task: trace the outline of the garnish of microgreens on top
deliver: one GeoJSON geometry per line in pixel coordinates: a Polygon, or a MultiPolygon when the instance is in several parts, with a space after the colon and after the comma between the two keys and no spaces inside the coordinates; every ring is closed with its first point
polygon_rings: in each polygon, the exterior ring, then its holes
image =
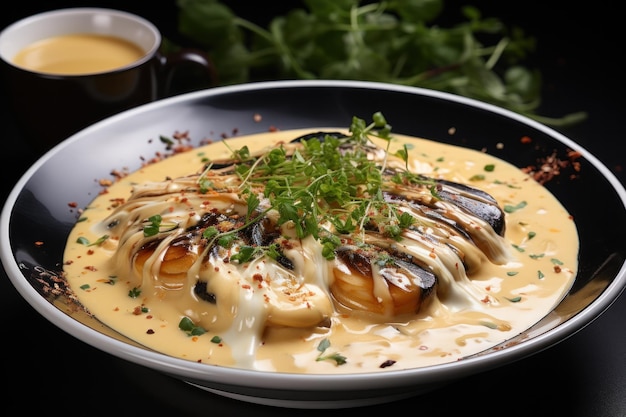
{"type": "MultiPolygon", "coordinates": [[[[259,220],[270,210],[278,211],[278,224],[292,223],[298,238],[313,237],[323,245],[323,255],[328,259],[334,258],[334,250],[340,243],[339,236],[348,234],[357,239],[365,230],[365,225],[376,225],[379,233],[393,239],[399,239],[402,232],[414,223],[414,218],[407,213],[400,212],[395,205],[384,199],[383,192],[396,184],[422,184],[430,188],[432,195],[437,196],[434,181],[412,173],[408,171],[408,149],[406,145],[394,154],[403,160],[407,169],[397,171],[391,176],[384,176],[391,139],[391,128],[382,113],[378,112],[372,116],[372,122],[368,124],[362,119],[353,117],[348,136],[338,137],[331,135],[309,138],[300,142],[302,146],[290,151],[284,146],[279,146],[258,156],[252,156],[246,146],[233,152],[235,171],[241,180],[240,193],[248,205],[245,223],[240,229],[221,232],[210,226],[204,233],[204,237],[215,240],[222,246],[229,246],[229,240],[234,238],[236,232],[259,220]],[[370,138],[380,138],[386,143],[382,160],[371,160],[372,152],[382,150],[374,144],[370,138]]],[[[208,192],[213,184],[207,175],[210,165],[198,180],[201,192],[208,192]]]]}

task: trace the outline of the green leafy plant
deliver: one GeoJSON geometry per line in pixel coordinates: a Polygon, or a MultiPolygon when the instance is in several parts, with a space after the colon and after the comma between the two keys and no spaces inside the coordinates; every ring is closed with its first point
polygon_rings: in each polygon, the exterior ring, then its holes
{"type": "Polygon", "coordinates": [[[524,60],[534,50],[535,40],[518,28],[508,28],[500,19],[483,17],[477,8],[468,5],[460,9],[465,20],[447,27],[438,23],[444,11],[444,0],[393,0],[377,2],[364,2],[357,0],[303,0],[303,7],[297,7],[283,15],[276,15],[266,28],[238,16],[227,6],[217,0],[179,0],[179,32],[210,53],[222,85],[269,79],[334,79],[376,81],[433,89],[473,98],[500,106],[553,126],[564,126],[577,123],[586,118],[585,112],[572,113],[559,118],[544,117],[537,114],[541,99],[541,73],[523,65],[524,60]]]}

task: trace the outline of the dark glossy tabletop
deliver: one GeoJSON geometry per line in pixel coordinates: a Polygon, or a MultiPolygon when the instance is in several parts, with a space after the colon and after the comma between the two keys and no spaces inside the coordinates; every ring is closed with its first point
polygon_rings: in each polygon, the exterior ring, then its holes
{"type": "MultiPolygon", "coordinates": [[[[0,279],[0,315],[10,336],[3,337],[5,365],[12,364],[0,403],[0,409],[5,416],[28,411],[39,415],[47,412],[70,416],[148,416],[152,415],[191,416],[252,415],[256,416],[317,415],[343,415],[347,410],[296,410],[256,405],[223,398],[102,352],[62,332],[37,313],[16,292],[2,269],[0,279]]],[[[393,403],[367,407],[373,413],[408,413],[426,416],[458,416],[470,413],[485,416],[553,416],[618,417],[626,414],[626,296],[622,295],[603,315],[570,338],[544,351],[513,364],[461,380],[427,394],[393,403]]],[[[539,49],[534,64],[544,73],[545,93],[542,113],[555,116],[582,110],[590,113],[587,120],[573,127],[557,129],[596,155],[622,182],[626,182],[624,117],[626,109],[617,61],[623,46],[618,44],[619,13],[597,1],[592,5],[561,2],[568,7],[560,10],[553,2],[548,11],[544,1],[505,2],[468,1],[486,14],[509,19],[537,38],[539,49]],[[602,22],[601,28],[589,27],[595,22],[602,22]]],[[[147,2],[97,1],[47,1],[44,6],[31,2],[13,2],[12,11],[4,10],[0,19],[0,29],[18,19],[41,11],[70,6],[103,6],[128,10],[146,17],[158,26],[166,37],[176,37],[176,7],[174,1],[147,2]]],[[[0,114],[4,150],[0,153],[3,177],[1,184],[3,200],[21,175],[37,157],[21,140],[6,104],[2,99],[0,114]]],[[[458,2],[449,2],[447,8],[457,7],[458,2]]]]}

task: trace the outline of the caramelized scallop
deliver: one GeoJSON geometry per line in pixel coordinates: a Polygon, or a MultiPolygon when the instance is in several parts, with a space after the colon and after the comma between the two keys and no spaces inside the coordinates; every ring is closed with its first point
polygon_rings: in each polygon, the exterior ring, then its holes
{"type": "MultiPolygon", "coordinates": [[[[158,279],[166,285],[178,285],[186,279],[188,271],[196,261],[198,257],[197,253],[187,246],[182,244],[174,244],[167,247],[162,257],[158,272],[158,279]]],[[[142,276],[145,264],[154,253],[158,245],[158,241],[153,241],[136,252],[133,261],[135,270],[138,276],[142,276]]]]}
{"type": "Polygon", "coordinates": [[[333,270],[334,280],[330,287],[333,297],[341,304],[350,309],[363,311],[386,316],[392,316],[417,313],[429,295],[433,293],[436,282],[435,276],[430,272],[410,262],[389,255],[381,250],[363,250],[350,247],[342,247],[336,251],[337,257],[337,265],[333,270]]]}

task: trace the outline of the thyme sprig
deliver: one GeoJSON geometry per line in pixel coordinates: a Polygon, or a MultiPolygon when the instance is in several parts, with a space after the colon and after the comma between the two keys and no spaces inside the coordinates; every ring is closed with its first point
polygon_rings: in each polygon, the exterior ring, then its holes
{"type": "MultiPolygon", "coordinates": [[[[240,190],[248,205],[247,215],[243,224],[235,229],[224,232],[211,228],[204,232],[204,237],[215,240],[222,246],[228,247],[236,233],[261,218],[258,211],[262,214],[275,210],[278,214],[278,224],[292,223],[298,238],[313,237],[323,245],[323,255],[330,260],[334,255],[334,250],[340,243],[339,235],[350,234],[354,237],[364,233],[366,228],[375,227],[381,235],[398,240],[403,230],[411,226],[414,220],[409,214],[400,212],[395,204],[385,200],[383,191],[396,184],[420,184],[433,188],[435,183],[407,171],[396,172],[392,178],[385,176],[392,137],[391,128],[381,111],[373,114],[371,123],[354,116],[349,129],[350,134],[345,136],[328,135],[306,138],[300,142],[301,146],[281,145],[268,152],[255,156],[245,147],[233,152],[234,170],[241,180],[240,190]],[[374,144],[373,138],[382,139],[384,146],[379,147],[374,144]],[[382,155],[376,159],[371,156],[383,151],[382,155]]],[[[249,248],[245,251],[249,256],[239,256],[239,262],[250,259],[260,248],[249,248]]],[[[408,148],[404,148],[395,154],[406,163],[408,159],[408,148]]],[[[206,180],[206,172],[197,180],[201,187],[207,187],[211,182],[206,180]]]]}

